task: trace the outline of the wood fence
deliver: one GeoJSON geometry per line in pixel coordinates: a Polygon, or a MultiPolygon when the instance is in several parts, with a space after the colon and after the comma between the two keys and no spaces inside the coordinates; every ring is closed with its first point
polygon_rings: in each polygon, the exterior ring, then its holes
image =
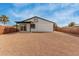
{"type": "Polygon", "coordinates": [[[0,26],[0,34],[4,34],[16,32],[18,31],[15,27],[9,26],[0,26]]]}
{"type": "Polygon", "coordinates": [[[68,28],[57,28],[56,31],[58,31],[68,33],[79,34],[79,27],[70,27],[68,28]]]}

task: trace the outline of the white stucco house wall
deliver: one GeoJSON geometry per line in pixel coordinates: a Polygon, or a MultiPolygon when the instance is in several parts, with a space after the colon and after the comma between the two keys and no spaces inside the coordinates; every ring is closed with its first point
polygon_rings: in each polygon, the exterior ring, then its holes
{"type": "Polygon", "coordinates": [[[18,21],[16,22],[17,26],[17,27],[19,30],[19,31],[32,32],[53,32],[54,30],[54,22],[50,21],[40,17],[34,16],[34,17],[27,19],[23,21],[18,21]]]}

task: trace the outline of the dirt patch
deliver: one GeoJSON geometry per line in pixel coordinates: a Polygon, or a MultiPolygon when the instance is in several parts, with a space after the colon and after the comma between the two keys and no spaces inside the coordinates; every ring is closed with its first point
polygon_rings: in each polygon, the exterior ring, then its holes
{"type": "Polygon", "coordinates": [[[53,55],[58,56],[63,55],[61,56],[65,55],[69,55],[67,56],[72,55],[79,55],[79,37],[77,37],[67,34],[59,32],[54,32],[52,33],[17,33],[11,34],[1,35],[0,38],[0,55],[15,55],[16,56],[17,55],[22,56],[26,56],[24,55],[29,56],[27,55],[32,56],[55,56],[53,55]]]}

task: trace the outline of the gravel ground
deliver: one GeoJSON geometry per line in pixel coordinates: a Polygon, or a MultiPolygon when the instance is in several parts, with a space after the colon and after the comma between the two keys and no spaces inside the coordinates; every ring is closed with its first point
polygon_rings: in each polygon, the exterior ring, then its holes
{"type": "Polygon", "coordinates": [[[52,33],[16,33],[10,34],[0,35],[0,55],[5,55],[5,56],[9,55],[16,56],[64,56],[62,55],[66,56],[79,55],[79,37],[74,36],[67,34],[59,32],[54,32],[52,33]]]}

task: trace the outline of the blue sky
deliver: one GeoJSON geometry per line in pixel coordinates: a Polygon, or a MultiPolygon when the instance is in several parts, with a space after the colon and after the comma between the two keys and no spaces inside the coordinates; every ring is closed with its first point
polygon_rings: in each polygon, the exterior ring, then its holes
{"type": "Polygon", "coordinates": [[[71,22],[77,22],[75,23],[79,24],[79,4],[76,3],[76,4],[71,3],[73,4],[69,3],[62,3],[64,4],[60,3],[3,3],[1,4],[0,2],[0,15],[7,15],[9,18],[10,22],[8,22],[8,25],[14,25],[15,23],[15,21],[21,21],[29,18],[34,16],[38,16],[52,21],[55,22],[60,26],[65,26],[71,22]]]}

